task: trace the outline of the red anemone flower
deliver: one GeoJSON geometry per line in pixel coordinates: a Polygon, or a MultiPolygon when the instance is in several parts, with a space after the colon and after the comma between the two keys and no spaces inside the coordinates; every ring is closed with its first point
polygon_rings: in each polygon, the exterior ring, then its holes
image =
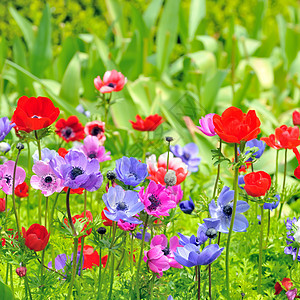
{"type": "MultiPolygon", "coordinates": [[[[84,263],[83,264],[83,269],[90,269],[94,266],[99,266],[99,264],[100,258],[98,253],[92,246],[88,245],[84,245],[83,250],[84,263]]],[[[78,246],[78,251],[81,251],[81,245],[78,246]]]]}
{"type": "MultiPolygon", "coordinates": [[[[74,189],[70,189],[70,194],[79,194],[79,195],[83,194],[84,190],[84,188],[78,188],[74,189]]],[[[67,193],[68,187],[65,187],[64,186],[63,191],[67,193]]]]}
{"type": "Polygon", "coordinates": [[[45,227],[41,225],[36,223],[37,224],[32,224],[27,231],[23,226],[22,229],[23,236],[25,240],[25,245],[30,249],[36,251],[43,251],[48,243],[50,235],[45,227]]]}
{"type": "MultiPolygon", "coordinates": [[[[82,237],[86,237],[86,236],[91,234],[92,230],[93,229],[90,229],[86,230],[86,229],[90,222],[93,222],[93,217],[91,212],[87,210],[86,213],[86,217],[88,220],[85,224],[81,232],[85,232],[86,234],[82,237]]],[[[79,215],[75,215],[72,217],[72,221],[74,225],[76,222],[76,220],[78,220],[82,223],[85,222],[84,218],[84,212],[83,212],[79,215]]],[[[64,219],[64,223],[68,226],[68,220],[66,219],[64,219]]],[[[79,243],[81,243],[81,236],[79,239],[79,243]]]]}
{"type": "Polygon", "coordinates": [[[4,212],[5,210],[5,201],[6,203],[5,198],[0,198],[0,212],[4,212]]]}
{"type": "Polygon", "coordinates": [[[157,127],[164,122],[164,121],[160,115],[156,114],[155,115],[151,115],[147,117],[143,120],[140,115],[137,115],[136,118],[136,122],[132,121],[128,121],[132,124],[133,129],[140,131],[152,131],[156,130],[157,127]]]}
{"type": "Polygon", "coordinates": [[[101,260],[102,267],[105,268],[107,263],[108,257],[108,255],[106,255],[102,257],[101,260]]]}
{"type": "Polygon", "coordinates": [[[31,97],[23,96],[19,98],[17,106],[12,117],[12,122],[16,124],[15,128],[18,132],[18,130],[24,131],[28,133],[34,130],[42,129],[47,127],[54,123],[58,117],[60,113],[59,108],[55,107],[51,100],[45,97],[31,97]]]}
{"type": "Polygon", "coordinates": [[[100,76],[97,76],[94,80],[94,84],[96,89],[100,91],[100,93],[107,93],[116,92],[122,90],[127,81],[127,80],[121,72],[117,72],[116,70],[111,70],[113,71],[106,71],[103,77],[103,80],[101,80],[100,76]]]}
{"type": "Polygon", "coordinates": [[[293,151],[296,157],[298,162],[298,166],[294,171],[294,176],[299,179],[300,179],[300,154],[297,148],[294,148],[293,151]]]}
{"type": "Polygon", "coordinates": [[[252,196],[253,197],[257,197],[264,196],[271,186],[271,178],[269,174],[263,171],[260,171],[256,172],[252,172],[248,174],[245,175],[244,178],[245,183],[244,188],[248,195],[252,196]]]}
{"type": "Polygon", "coordinates": [[[76,116],[70,116],[67,120],[63,119],[58,120],[56,124],[55,125],[56,129],[55,132],[67,142],[74,141],[79,141],[83,139],[84,139],[84,128],[82,124],[81,124],[76,116]]]}
{"type": "Polygon", "coordinates": [[[296,127],[296,125],[300,125],[300,112],[299,112],[295,110],[293,113],[293,123],[296,127]]]}
{"type": "Polygon", "coordinates": [[[228,143],[241,143],[241,141],[248,141],[256,138],[260,131],[260,121],[256,114],[254,110],[249,110],[247,114],[243,113],[241,109],[234,107],[230,107],[224,111],[221,116],[215,114],[213,117],[213,122],[215,127],[215,131],[222,140],[228,143]]]}
{"type": "MultiPolygon", "coordinates": [[[[15,238],[13,239],[18,240],[19,236],[17,231],[16,233],[14,229],[8,229],[6,230],[8,233],[12,233],[7,235],[9,236],[7,237],[11,238],[15,238]]],[[[5,238],[1,238],[2,246],[3,248],[6,244],[6,242],[5,238]]]]}
{"type": "Polygon", "coordinates": [[[29,193],[28,192],[29,188],[26,182],[22,182],[24,183],[17,185],[19,186],[16,186],[15,190],[15,194],[16,196],[21,198],[28,197],[29,193]]]}
{"type": "Polygon", "coordinates": [[[103,221],[103,225],[106,226],[112,226],[113,222],[113,221],[107,218],[104,212],[104,210],[109,211],[106,206],[102,211],[101,214],[101,218],[103,221]]]}
{"type": "Polygon", "coordinates": [[[85,134],[88,135],[96,136],[98,138],[100,146],[101,145],[103,145],[106,139],[104,132],[105,132],[105,122],[97,121],[92,121],[94,122],[90,122],[86,123],[84,130],[85,134]]]}
{"type": "Polygon", "coordinates": [[[278,128],[275,129],[275,134],[276,135],[272,134],[268,137],[264,137],[260,139],[267,143],[267,145],[273,148],[278,150],[281,149],[291,149],[295,148],[300,145],[299,134],[299,129],[297,126],[293,127],[289,127],[285,125],[283,125],[278,128]]]}
{"type": "Polygon", "coordinates": [[[277,295],[280,294],[283,289],[283,286],[287,292],[293,285],[293,283],[292,283],[290,278],[283,278],[283,281],[282,279],[281,284],[278,282],[276,282],[275,287],[275,293],[273,294],[277,295]]]}

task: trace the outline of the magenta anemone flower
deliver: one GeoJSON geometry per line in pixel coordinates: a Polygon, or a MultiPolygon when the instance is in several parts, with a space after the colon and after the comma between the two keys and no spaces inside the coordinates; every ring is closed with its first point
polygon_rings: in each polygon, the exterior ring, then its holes
{"type": "Polygon", "coordinates": [[[167,237],[163,234],[159,235],[155,235],[151,241],[150,248],[158,246],[162,247],[161,248],[161,250],[168,259],[170,266],[170,267],[177,268],[182,268],[182,267],[175,259],[175,255],[173,254],[177,251],[177,247],[181,247],[183,246],[179,244],[179,239],[176,235],[170,238],[169,247],[168,245],[168,241],[167,237]]]}
{"type": "Polygon", "coordinates": [[[215,115],[214,113],[210,113],[200,119],[199,122],[200,126],[197,126],[198,129],[204,134],[208,136],[213,136],[217,134],[214,129],[215,129],[215,127],[213,123],[213,116],[215,115]]]}
{"type": "MultiPolygon", "coordinates": [[[[13,195],[12,194],[13,176],[15,164],[15,162],[10,160],[1,165],[0,166],[0,186],[5,194],[9,195],[13,195]]],[[[15,187],[24,182],[25,178],[26,178],[26,174],[23,168],[17,166],[16,170],[15,181],[15,187]]]]}
{"type": "Polygon", "coordinates": [[[35,174],[37,174],[31,177],[30,183],[33,188],[39,190],[41,190],[43,194],[47,197],[51,195],[56,192],[61,192],[64,187],[64,181],[56,176],[49,164],[45,162],[41,161],[36,161],[32,169],[35,174]]]}
{"type": "Polygon", "coordinates": [[[145,206],[145,211],[150,215],[157,217],[164,216],[168,216],[169,209],[176,207],[176,202],[174,201],[174,197],[170,196],[170,191],[165,187],[160,184],[155,183],[155,182],[151,180],[146,190],[142,187],[139,193],[139,197],[141,201],[145,206]]]}
{"type": "Polygon", "coordinates": [[[119,221],[118,219],[117,225],[121,230],[126,231],[131,231],[135,230],[135,229],[138,225],[138,224],[127,222],[120,219],[119,221]]]}
{"type": "Polygon", "coordinates": [[[89,160],[96,158],[99,162],[105,162],[103,161],[111,160],[110,153],[110,152],[105,153],[105,147],[99,145],[99,141],[97,137],[95,136],[89,135],[84,139],[84,143],[80,148],[80,149],[86,156],[89,160]]]}
{"type": "Polygon", "coordinates": [[[168,186],[168,189],[171,197],[173,197],[173,199],[176,203],[177,204],[182,200],[183,196],[183,192],[181,188],[180,184],[173,186],[168,186]]]}

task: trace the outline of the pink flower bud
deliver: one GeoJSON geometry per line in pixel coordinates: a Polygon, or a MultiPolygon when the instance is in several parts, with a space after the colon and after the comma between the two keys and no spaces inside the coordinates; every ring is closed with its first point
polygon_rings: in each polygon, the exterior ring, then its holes
{"type": "Polygon", "coordinates": [[[16,269],[16,272],[19,277],[24,277],[26,275],[27,269],[26,267],[20,267],[16,269]]]}

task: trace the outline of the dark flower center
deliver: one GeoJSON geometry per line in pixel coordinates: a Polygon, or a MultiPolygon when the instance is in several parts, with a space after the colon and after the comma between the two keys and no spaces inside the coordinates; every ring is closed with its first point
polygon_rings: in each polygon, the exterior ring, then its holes
{"type": "Polygon", "coordinates": [[[100,133],[104,131],[100,128],[101,127],[96,126],[92,128],[91,133],[92,136],[96,136],[100,133]]]}
{"type": "Polygon", "coordinates": [[[128,208],[125,202],[119,202],[116,208],[118,210],[124,211],[128,208]]]}
{"type": "Polygon", "coordinates": [[[112,83],[107,84],[108,87],[115,88],[116,84],[112,83]]]}
{"type": "Polygon", "coordinates": [[[161,201],[156,197],[158,196],[152,195],[151,196],[150,195],[148,199],[151,203],[152,204],[148,206],[147,209],[150,211],[156,210],[161,204],[161,201]]]}
{"type": "Polygon", "coordinates": [[[44,180],[46,184],[47,183],[51,183],[53,180],[51,176],[46,176],[44,180]]]}
{"type": "Polygon", "coordinates": [[[78,167],[74,167],[71,172],[70,176],[72,180],[75,180],[76,177],[83,174],[84,173],[82,169],[78,167]]]}
{"type": "Polygon", "coordinates": [[[190,158],[190,154],[189,154],[185,152],[183,155],[183,157],[187,160],[191,159],[190,158]]]}
{"type": "Polygon", "coordinates": [[[216,238],[217,234],[217,232],[215,228],[208,228],[206,232],[206,236],[211,239],[212,239],[216,238]]]}
{"type": "Polygon", "coordinates": [[[72,129],[68,127],[69,128],[67,128],[62,132],[64,133],[62,133],[65,138],[68,138],[72,135],[73,131],[72,129]]]}
{"type": "Polygon", "coordinates": [[[138,178],[137,174],[132,172],[131,171],[128,175],[128,177],[134,177],[135,180],[139,179],[138,178]]]}
{"type": "Polygon", "coordinates": [[[10,175],[5,175],[4,178],[6,180],[6,184],[9,185],[11,184],[12,176],[10,175]]]}
{"type": "Polygon", "coordinates": [[[35,115],[34,115],[30,118],[40,119],[42,117],[35,115]]]}
{"type": "Polygon", "coordinates": [[[162,250],[162,251],[164,254],[165,255],[171,254],[170,253],[170,249],[167,247],[162,250]]]}
{"type": "Polygon", "coordinates": [[[89,154],[88,157],[92,159],[95,158],[96,158],[96,154],[93,152],[89,154]]]}
{"type": "Polygon", "coordinates": [[[223,207],[223,213],[228,217],[230,217],[232,214],[232,207],[229,205],[227,205],[223,207]]]}

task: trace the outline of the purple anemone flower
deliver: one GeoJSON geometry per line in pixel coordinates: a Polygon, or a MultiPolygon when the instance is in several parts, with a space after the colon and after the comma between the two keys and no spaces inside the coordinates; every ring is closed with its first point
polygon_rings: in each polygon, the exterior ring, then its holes
{"type": "Polygon", "coordinates": [[[0,152],[7,153],[9,150],[10,152],[11,147],[9,143],[4,142],[0,142],[0,152]]]}
{"type": "Polygon", "coordinates": [[[221,254],[224,249],[225,248],[219,248],[219,244],[212,244],[207,246],[201,251],[200,252],[200,248],[193,244],[188,244],[183,247],[178,247],[175,253],[174,252],[175,258],[175,260],[180,264],[187,267],[191,267],[201,265],[206,265],[210,264],[218,258],[221,254]]]}
{"type": "MultiPolygon", "coordinates": [[[[53,159],[57,156],[58,156],[58,154],[55,150],[51,150],[47,148],[43,148],[41,151],[41,161],[48,162],[53,159]]],[[[37,149],[34,154],[32,156],[34,163],[37,161],[39,161],[39,154],[37,149]]]]}
{"type": "Polygon", "coordinates": [[[100,166],[98,161],[93,158],[90,162],[83,153],[75,150],[70,150],[67,155],[63,158],[59,156],[56,157],[50,161],[50,165],[54,172],[59,178],[64,179],[64,185],[68,187],[73,189],[80,188],[84,188],[89,191],[95,191],[99,189],[103,181],[103,176],[99,170],[100,166]]]}
{"type": "Polygon", "coordinates": [[[196,172],[200,169],[199,168],[198,166],[201,160],[201,158],[197,156],[199,152],[198,146],[194,143],[190,143],[182,147],[178,145],[172,146],[171,145],[170,149],[173,154],[177,157],[180,157],[183,162],[188,166],[188,170],[191,172],[196,172]]]}
{"type": "MultiPolygon", "coordinates": [[[[213,199],[209,205],[209,211],[212,218],[220,220],[220,227],[219,231],[223,233],[227,233],[229,232],[228,228],[230,227],[231,218],[233,209],[233,202],[231,202],[234,197],[234,191],[229,188],[230,187],[224,186],[219,196],[217,202],[217,206],[214,199],[213,199]]],[[[250,206],[247,202],[243,201],[237,201],[236,212],[235,218],[233,226],[233,231],[238,232],[245,232],[249,224],[245,216],[240,214],[248,210],[250,206]]]]}
{"type": "Polygon", "coordinates": [[[286,292],[286,295],[288,300],[292,300],[296,298],[297,294],[297,288],[293,288],[295,289],[291,289],[286,292]]]}
{"type": "Polygon", "coordinates": [[[183,213],[187,214],[191,214],[195,208],[194,202],[193,201],[191,197],[190,198],[189,196],[190,200],[183,201],[179,203],[179,206],[183,213]]]}
{"type": "Polygon", "coordinates": [[[204,224],[199,224],[199,227],[197,233],[197,237],[201,242],[201,244],[207,241],[208,237],[209,239],[213,239],[216,238],[220,227],[220,219],[206,218],[204,220],[203,218],[204,224]]]}
{"type": "MultiPolygon", "coordinates": [[[[8,195],[12,195],[13,176],[15,164],[15,162],[10,160],[1,165],[0,166],[0,188],[2,188],[3,192],[8,195]]],[[[16,168],[15,181],[15,187],[24,182],[26,175],[25,170],[22,168],[17,166],[16,168]]]]}
{"type": "Polygon", "coordinates": [[[114,170],[117,175],[117,179],[123,182],[125,185],[136,186],[142,182],[148,176],[147,165],[138,161],[136,158],[132,157],[129,158],[124,156],[116,161],[116,166],[115,170],[114,170]]]}
{"type": "MultiPolygon", "coordinates": [[[[136,232],[135,237],[138,239],[142,240],[143,233],[143,229],[139,230],[141,231],[136,232]]],[[[151,235],[146,229],[145,236],[145,242],[149,242],[151,237],[151,235]]]]}
{"type": "Polygon", "coordinates": [[[271,203],[264,203],[263,208],[266,209],[270,209],[268,210],[273,211],[274,208],[275,210],[278,206],[280,202],[280,198],[279,194],[275,194],[277,195],[273,196],[279,200],[275,202],[275,201],[271,203]]]}
{"type": "Polygon", "coordinates": [[[104,194],[102,198],[108,210],[108,211],[104,210],[106,217],[113,221],[119,221],[120,219],[130,223],[139,224],[143,222],[133,217],[134,216],[144,209],[144,205],[141,201],[140,203],[138,195],[136,192],[129,190],[125,191],[121,186],[117,186],[115,187],[109,187],[108,193],[104,194]]]}
{"type": "MultiPolygon", "coordinates": [[[[284,249],[284,253],[288,255],[292,255],[293,256],[293,260],[297,259],[296,258],[297,252],[297,248],[295,247],[290,246],[286,246],[284,249]]],[[[300,261],[300,253],[297,258],[298,261],[300,261]]]]}
{"type": "MultiPolygon", "coordinates": [[[[72,265],[73,259],[73,255],[72,253],[71,258],[65,254],[59,254],[55,259],[55,269],[57,270],[61,270],[63,274],[68,273],[68,271],[71,272],[72,265]],[[66,268],[67,266],[67,270],[66,268]]],[[[78,264],[80,257],[80,251],[78,251],[77,254],[77,264],[78,264]]],[[[48,264],[48,268],[52,268],[52,262],[51,260],[48,264]]],[[[78,271],[78,275],[82,274],[81,273],[81,265],[78,271]]],[[[84,258],[82,255],[82,266],[83,264],[84,258]]],[[[65,277],[67,277],[66,275],[65,277]]]]}
{"type": "Polygon", "coordinates": [[[4,140],[7,135],[15,125],[15,123],[11,123],[8,117],[3,117],[1,118],[0,119],[0,142],[4,140]]]}
{"type": "Polygon", "coordinates": [[[64,187],[64,183],[62,179],[58,178],[54,172],[53,171],[49,164],[43,161],[36,161],[32,168],[33,172],[37,175],[32,175],[30,182],[31,186],[35,189],[41,190],[43,194],[47,197],[51,195],[56,192],[61,192],[64,187]]]}
{"type": "Polygon", "coordinates": [[[187,236],[186,236],[180,233],[177,234],[180,236],[179,244],[183,246],[187,245],[188,244],[193,244],[197,246],[200,246],[203,242],[200,240],[195,235],[189,236],[191,237],[187,236]]]}
{"type": "Polygon", "coordinates": [[[105,154],[105,147],[99,145],[99,141],[97,137],[95,136],[89,135],[84,139],[84,143],[80,148],[80,149],[86,156],[89,160],[93,159],[97,159],[99,162],[103,162],[109,160],[111,160],[110,153],[111,152],[106,152],[105,154]]]}
{"type": "Polygon", "coordinates": [[[215,129],[215,127],[213,123],[213,116],[215,115],[214,113],[210,113],[200,119],[199,122],[200,126],[197,126],[198,129],[204,134],[208,136],[213,136],[217,134],[214,129],[215,129]]]}
{"type": "MultiPolygon", "coordinates": [[[[257,159],[261,157],[265,149],[266,145],[264,142],[256,139],[252,139],[252,140],[246,142],[245,146],[248,147],[252,148],[256,147],[260,149],[253,153],[253,154],[256,158],[257,159]]],[[[250,158],[246,161],[254,161],[252,160],[254,159],[250,158]]],[[[251,151],[246,151],[245,155],[246,154],[247,154],[251,151]]]]}

